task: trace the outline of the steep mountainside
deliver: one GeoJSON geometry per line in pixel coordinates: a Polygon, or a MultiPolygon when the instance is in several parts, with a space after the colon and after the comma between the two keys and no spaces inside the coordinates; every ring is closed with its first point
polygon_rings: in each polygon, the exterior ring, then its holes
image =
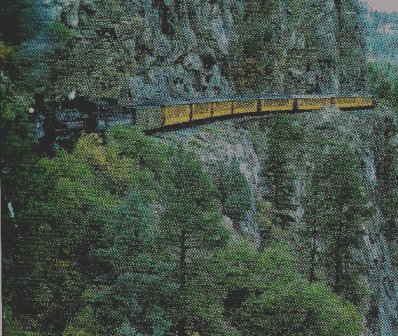
{"type": "Polygon", "coordinates": [[[60,16],[51,27],[52,35],[59,39],[62,56],[58,53],[49,56],[53,75],[50,79],[53,98],[61,99],[74,92],[84,96],[109,97],[116,98],[121,102],[165,101],[169,99],[187,99],[200,96],[225,96],[238,93],[314,93],[355,92],[363,90],[364,68],[364,44],[361,28],[358,23],[356,2],[351,0],[295,1],[254,1],[246,3],[236,0],[204,1],[200,0],[180,1],[108,1],[74,0],[67,3],[60,16]]]}

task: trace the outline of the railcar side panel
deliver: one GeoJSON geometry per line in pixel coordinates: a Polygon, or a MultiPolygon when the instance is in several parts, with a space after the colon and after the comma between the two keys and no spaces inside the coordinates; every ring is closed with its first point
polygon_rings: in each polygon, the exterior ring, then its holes
{"type": "Polygon", "coordinates": [[[249,101],[235,101],[234,104],[233,114],[253,113],[257,112],[257,100],[251,100],[249,101]]]}
{"type": "Polygon", "coordinates": [[[165,126],[178,124],[188,122],[190,121],[190,106],[191,105],[188,104],[184,105],[174,105],[166,106],[162,108],[162,112],[164,120],[164,124],[165,126]]]}
{"type": "Polygon", "coordinates": [[[232,112],[232,102],[230,101],[226,102],[214,102],[213,105],[213,116],[216,117],[227,115],[230,115],[232,112]]]}
{"type": "Polygon", "coordinates": [[[358,107],[358,101],[356,97],[337,97],[334,99],[334,103],[337,107],[342,108],[349,108],[358,107]]]}
{"type": "Polygon", "coordinates": [[[278,111],[292,111],[294,107],[294,100],[292,99],[271,99],[267,100],[261,100],[261,112],[278,111]]]}
{"type": "Polygon", "coordinates": [[[357,99],[359,107],[370,107],[374,106],[374,100],[370,97],[358,97],[357,99]]]}
{"type": "Polygon", "coordinates": [[[319,110],[323,107],[331,104],[331,98],[298,98],[297,101],[297,108],[300,110],[319,110]]]}
{"type": "Polygon", "coordinates": [[[212,103],[199,103],[197,104],[193,104],[192,107],[192,120],[200,120],[204,119],[211,118],[212,114],[212,103]]]}

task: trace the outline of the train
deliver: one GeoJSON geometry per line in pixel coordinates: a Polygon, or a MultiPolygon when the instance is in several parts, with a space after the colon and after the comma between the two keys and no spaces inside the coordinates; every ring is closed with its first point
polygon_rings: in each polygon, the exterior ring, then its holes
{"type": "Polygon", "coordinates": [[[313,96],[271,96],[259,98],[247,97],[201,100],[185,102],[181,101],[164,104],[119,105],[116,100],[106,99],[93,99],[82,97],[53,104],[46,108],[35,106],[28,109],[29,119],[42,145],[44,152],[51,153],[56,146],[70,150],[82,133],[105,133],[108,128],[117,125],[137,125],[147,134],[179,128],[188,127],[197,123],[242,116],[262,116],[275,113],[297,113],[307,111],[316,111],[327,105],[334,105],[343,110],[370,109],[376,106],[376,100],[371,95],[339,96],[311,95],[313,96]]]}
{"type": "Polygon", "coordinates": [[[262,115],[281,112],[288,112],[292,113],[319,110],[328,105],[334,105],[342,110],[367,109],[375,108],[376,104],[374,97],[368,95],[348,96],[332,96],[318,95],[316,96],[296,96],[286,97],[276,96],[261,98],[247,98],[223,99],[208,101],[176,102],[170,104],[158,105],[135,105],[133,108],[135,117],[134,123],[139,126],[145,131],[158,130],[182,126],[193,123],[237,116],[252,115],[262,115]]]}

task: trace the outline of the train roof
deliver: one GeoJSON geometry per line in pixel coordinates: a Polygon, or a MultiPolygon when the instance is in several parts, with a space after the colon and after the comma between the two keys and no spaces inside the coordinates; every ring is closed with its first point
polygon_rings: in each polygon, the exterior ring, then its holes
{"type": "Polygon", "coordinates": [[[353,94],[348,94],[344,95],[340,94],[329,94],[307,95],[274,95],[256,96],[254,95],[236,96],[212,97],[194,98],[191,100],[186,100],[174,99],[166,100],[162,102],[153,102],[133,104],[129,107],[135,107],[146,108],[164,106],[181,105],[194,104],[207,103],[218,102],[241,101],[257,100],[276,99],[296,99],[301,98],[305,99],[316,98],[349,98],[354,97],[373,98],[373,96],[367,93],[355,93],[353,94]]]}

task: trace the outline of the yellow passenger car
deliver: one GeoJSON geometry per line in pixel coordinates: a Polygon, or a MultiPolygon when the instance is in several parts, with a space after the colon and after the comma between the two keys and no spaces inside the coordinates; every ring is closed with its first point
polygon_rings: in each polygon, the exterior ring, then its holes
{"type": "Polygon", "coordinates": [[[212,117],[212,103],[198,103],[192,105],[192,120],[200,120],[210,118],[212,117]]]}
{"type": "Polygon", "coordinates": [[[164,126],[174,125],[182,123],[189,122],[190,120],[190,107],[189,103],[184,105],[175,105],[165,106],[162,108],[162,112],[163,116],[164,126]]]}
{"type": "Polygon", "coordinates": [[[298,98],[297,101],[297,106],[298,110],[319,110],[323,107],[331,104],[331,98],[298,98]]]}
{"type": "Polygon", "coordinates": [[[232,114],[232,101],[227,101],[229,102],[214,102],[213,105],[213,116],[216,117],[232,114]]]}
{"type": "Polygon", "coordinates": [[[249,100],[247,101],[236,101],[232,104],[234,104],[233,112],[234,114],[253,113],[257,112],[257,100],[249,100]]]}
{"type": "Polygon", "coordinates": [[[261,112],[284,111],[292,111],[294,107],[294,99],[269,99],[267,100],[261,100],[261,112]]]}

